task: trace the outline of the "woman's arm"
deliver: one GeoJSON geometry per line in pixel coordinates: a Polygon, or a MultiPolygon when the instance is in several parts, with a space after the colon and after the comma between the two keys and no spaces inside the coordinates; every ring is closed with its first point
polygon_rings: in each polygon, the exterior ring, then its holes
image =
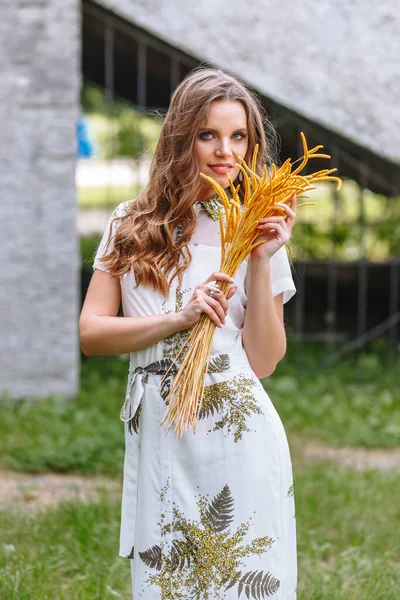
{"type": "Polygon", "coordinates": [[[270,279],[270,261],[251,257],[247,274],[247,305],[242,336],[243,344],[251,366],[258,378],[265,378],[274,372],[276,366],[286,353],[286,337],[283,320],[283,293],[273,298],[270,279]]]}
{"type": "MultiPolygon", "coordinates": [[[[217,294],[211,299],[206,283],[213,280],[233,282],[232,278],[222,273],[213,273],[207,281],[196,287],[195,291],[188,303],[181,312],[174,313],[135,317],[117,317],[121,299],[120,281],[105,271],[95,269],[86,296],[79,321],[81,349],[86,356],[121,354],[133,352],[151,346],[174,333],[189,328],[197,322],[203,312],[207,313],[218,327],[222,327],[227,311],[227,301],[222,294],[217,294]]],[[[228,297],[232,296],[237,288],[231,288],[228,297]]]]}
{"type": "Polygon", "coordinates": [[[242,336],[244,346],[251,366],[255,373],[260,379],[273,373],[278,363],[283,357],[286,351],[286,336],[283,318],[283,295],[279,294],[274,298],[272,294],[271,277],[271,257],[290,239],[296,216],[296,196],[292,196],[290,205],[279,203],[275,203],[286,212],[286,219],[282,216],[261,219],[257,229],[261,232],[257,239],[263,243],[254,248],[250,257],[247,275],[247,303],[245,319],[242,336]]]}
{"type": "Polygon", "coordinates": [[[121,354],[127,353],[150,346],[184,327],[180,313],[175,313],[136,317],[117,317],[121,299],[120,283],[118,278],[113,277],[107,272],[96,269],[93,274],[81,313],[79,324],[81,349],[86,356],[121,354]]]}

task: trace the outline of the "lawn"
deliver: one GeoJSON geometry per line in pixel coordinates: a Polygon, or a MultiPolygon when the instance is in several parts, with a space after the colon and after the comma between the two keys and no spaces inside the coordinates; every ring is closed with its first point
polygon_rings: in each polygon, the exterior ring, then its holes
{"type": "MultiPolygon", "coordinates": [[[[301,464],[294,455],[295,488],[299,573],[298,600],[400,600],[400,548],[398,542],[398,528],[400,520],[400,505],[394,500],[400,496],[400,482],[398,476],[376,472],[358,473],[328,463],[314,464],[301,464]]],[[[19,509],[11,509],[0,515],[2,536],[0,551],[0,597],[4,600],[102,600],[116,598],[130,599],[129,568],[128,561],[118,557],[119,501],[104,496],[94,503],[71,502],[33,514],[19,509]]]]}
{"type": "MultiPolygon", "coordinates": [[[[311,347],[297,356],[295,346],[290,346],[288,354],[271,377],[263,382],[275,405],[288,432],[297,433],[335,445],[346,445],[390,448],[400,444],[400,358],[392,364],[381,354],[367,354],[324,368],[324,348],[319,346],[311,347]]],[[[125,357],[95,357],[81,360],[81,390],[75,402],[65,402],[56,398],[48,398],[32,403],[10,401],[5,398],[1,401],[0,442],[0,466],[32,472],[44,471],[73,472],[114,475],[118,473],[123,456],[122,424],[117,416],[124,397],[128,363],[125,357]]]]}
{"type": "Polygon", "coordinates": [[[138,186],[120,186],[98,187],[85,187],[77,189],[78,199],[78,207],[83,210],[94,209],[106,209],[111,213],[114,208],[120,203],[135,198],[142,187],[137,185],[138,186]]]}
{"type": "Polygon", "coordinates": [[[330,366],[326,366],[327,352],[323,345],[305,345],[297,347],[292,343],[285,358],[279,365],[274,374],[263,382],[281,417],[287,431],[299,432],[309,438],[315,438],[336,446],[341,445],[390,448],[400,444],[400,354],[395,358],[385,355],[385,346],[376,343],[376,351],[355,356],[351,356],[330,366]]]}
{"type": "MultiPolygon", "coordinates": [[[[371,471],[360,473],[329,462],[306,462],[296,447],[297,436],[324,440],[332,444],[343,444],[393,447],[399,443],[399,398],[398,365],[389,363],[382,353],[367,354],[333,366],[328,370],[324,368],[322,349],[309,347],[300,354],[290,345],[288,355],[271,378],[263,382],[281,416],[293,448],[299,567],[299,600],[400,600],[400,548],[398,541],[400,518],[400,479],[395,473],[371,471]]],[[[86,502],[72,501],[35,511],[14,506],[0,514],[0,598],[6,600],[104,600],[114,598],[130,599],[129,562],[117,556],[118,546],[120,499],[104,489],[97,499],[86,502]]],[[[128,365],[125,357],[98,357],[82,360],[81,392],[75,402],[65,402],[54,397],[35,402],[11,402],[5,397],[1,400],[0,443],[0,463],[3,467],[32,472],[51,471],[103,475],[120,486],[123,456],[123,428],[118,416],[124,393],[128,365]]]]}

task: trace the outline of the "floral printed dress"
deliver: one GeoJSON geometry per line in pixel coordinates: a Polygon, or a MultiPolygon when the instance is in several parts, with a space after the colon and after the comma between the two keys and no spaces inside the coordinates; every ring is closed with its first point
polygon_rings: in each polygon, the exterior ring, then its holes
{"type": "MultiPolygon", "coordinates": [[[[166,425],[158,427],[167,408],[165,403],[174,369],[160,386],[161,380],[189,332],[179,332],[148,348],[131,353],[124,407],[126,452],[125,456],[120,539],[120,556],[131,558],[133,600],[236,600],[240,598],[295,600],[297,572],[295,514],[291,460],[285,431],[273,404],[252,370],[242,344],[242,331],[246,307],[246,278],[247,260],[240,267],[235,277],[238,290],[231,299],[225,325],[215,333],[204,398],[195,433],[190,429],[175,441],[173,429],[166,435],[166,425]]],[[[192,258],[179,290],[177,282],[173,283],[168,298],[144,285],[135,286],[134,274],[130,272],[120,278],[124,316],[141,316],[179,311],[189,300],[196,286],[206,280],[212,272],[219,270],[220,258],[219,226],[213,217],[211,201],[206,205],[196,204],[196,229],[189,246],[192,258]]],[[[271,259],[272,295],[283,293],[284,303],[296,292],[285,248],[281,248],[271,259]]],[[[112,214],[97,252],[93,268],[105,269],[98,259],[104,254],[112,217],[122,215],[129,205],[129,201],[119,205],[112,214]]]]}

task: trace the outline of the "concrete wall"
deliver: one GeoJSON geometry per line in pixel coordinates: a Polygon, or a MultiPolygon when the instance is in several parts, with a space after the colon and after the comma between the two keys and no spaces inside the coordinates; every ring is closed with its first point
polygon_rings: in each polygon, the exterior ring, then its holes
{"type": "Polygon", "coordinates": [[[0,147],[0,238],[1,242],[0,279],[0,393],[6,390],[13,397],[35,397],[53,393],[74,397],[78,389],[79,353],[78,333],[79,287],[78,241],[76,235],[76,199],[74,181],[76,151],[75,130],[79,107],[80,69],[80,0],[0,0],[0,120],[1,126],[0,147]]]}
{"type": "MultiPolygon", "coordinates": [[[[37,397],[52,393],[74,396],[78,388],[79,357],[78,320],[80,306],[78,244],[76,234],[75,155],[75,126],[79,108],[80,66],[80,0],[0,0],[0,327],[0,392],[7,391],[13,397],[37,397]]],[[[396,0],[349,0],[345,3],[329,0],[290,2],[279,0],[255,0],[251,3],[213,0],[98,0],[101,4],[183,50],[237,74],[271,98],[340,132],[376,152],[400,162],[400,129],[398,105],[400,86],[398,72],[400,49],[400,14],[396,0]]]]}
{"type": "Polygon", "coordinates": [[[238,75],[266,95],[280,103],[334,130],[377,153],[400,163],[400,113],[398,106],[400,95],[399,57],[400,53],[400,13],[398,0],[348,0],[344,3],[337,0],[304,0],[300,2],[280,0],[256,0],[250,1],[212,0],[99,0],[101,4],[174,45],[202,60],[208,60],[238,75]]]}

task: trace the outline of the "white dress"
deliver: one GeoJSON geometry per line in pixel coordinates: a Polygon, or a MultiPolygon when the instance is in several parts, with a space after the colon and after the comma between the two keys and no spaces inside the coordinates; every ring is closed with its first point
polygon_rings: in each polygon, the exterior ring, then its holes
{"type": "MultiPolygon", "coordinates": [[[[125,417],[133,417],[125,426],[126,451],[125,456],[120,541],[120,555],[131,559],[133,600],[204,600],[272,597],[276,600],[295,600],[297,573],[295,513],[291,459],[285,431],[273,404],[251,368],[242,344],[242,330],[246,307],[245,279],[247,264],[245,260],[234,277],[239,290],[230,300],[225,326],[215,332],[204,400],[195,435],[191,429],[175,441],[173,429],[166,436],[166,426],[157,428],[166,410],[165,399],[170,381],[160,390],[160,380],[189,332],[179,332],[148,348],[131,353],[126,393],[125,417]]],[[[220,268],[219,226],[205,210],[196,205],[197,219],[196,229],[189,246],[193,258],[184,275],[181,290],[174,281],[168,298],[144,285],[135,286],[134,276],[131,271],[120,278],[123,312],[125,316],[153,315],[180,310],[189,300],[196,286],[220,268]]],[[[284,246],[271,259],[272,295],[283,293],[284,303],[296,292],[284,246]]],[[[99,259],[104,253],[112,218],[124,213],[130,201],[119,204],[111,216],[98,249],[93,267],[105,270],[99,259]]]]}

